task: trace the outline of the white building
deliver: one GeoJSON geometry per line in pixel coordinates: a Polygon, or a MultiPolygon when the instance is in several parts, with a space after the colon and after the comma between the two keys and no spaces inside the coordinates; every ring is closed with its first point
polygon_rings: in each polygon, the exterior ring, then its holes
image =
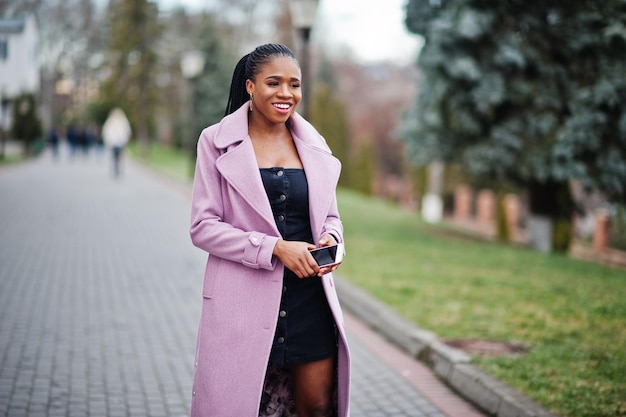
{"type": "Polygon", "coordinates": [[[0,19],[0,128],[9,129],[11,121],[10,104],[12,99],[21,93],[38,93],[40,88],[40,75],[38,59],[38,33],[37,24],[34,16],[30,15],[22,18],[10,19],[0,19]]]}

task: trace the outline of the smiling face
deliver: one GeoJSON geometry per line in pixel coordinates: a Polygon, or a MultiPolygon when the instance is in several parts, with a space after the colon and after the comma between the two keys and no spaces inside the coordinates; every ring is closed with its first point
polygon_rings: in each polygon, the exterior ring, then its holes
{"type": "Polygon", "coordinates": [[[277,56],[269,59],[262,67],[253,80],[246,80],[246,89],[253,97],[253,103],[252,120],[273,124],[285,123],[294,112],[302,97],[301,84],[301,69],[295,60],[289,57],[277,56]]]}

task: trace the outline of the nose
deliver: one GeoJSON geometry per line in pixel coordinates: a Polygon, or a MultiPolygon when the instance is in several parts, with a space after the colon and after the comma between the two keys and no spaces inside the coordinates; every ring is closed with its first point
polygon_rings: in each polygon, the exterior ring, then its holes
{"type": "Polygon", "coordinates": [[[292,95],[290,87],[288,84],[289,83],[281,83],[280,87],[278,92],[279,96],[284,97],[291,97],[292,95]]]}

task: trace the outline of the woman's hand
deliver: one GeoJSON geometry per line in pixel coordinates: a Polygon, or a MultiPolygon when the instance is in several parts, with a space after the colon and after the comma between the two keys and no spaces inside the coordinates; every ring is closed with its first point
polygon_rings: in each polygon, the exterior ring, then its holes
{"type": "MultiPolygon", "coordinates": [[[[326,233],[320,239],[318,243],[320,247],[330,246],[334,245],[338,243],[334,237],[330,234],[326,233]]],[[[325,267],[321,267],[317,273],[320,277],[328,273],[335,271],[339,267],[340,263],[334,265],[325,267]]]]}
{"type": "Polygon", "coordinates": [[[338,243],[335,239],[333,235],[327,233],[323,235],[322,235],[318,243],[319,247],[322,247],[334,245],[338,243]]]}
{"type": "MultiPolygon", "coordinates": [[[[339,264],[320,268],[309,251],[316,248],[315,246],[306,242],[298,241],[293,241],[279,240],[274,249],[273,254],[289,269],[295,273],[298,278],[306,278],[316,275],[320,277],[330,272],[334,271],[338,268],[339,264]]],[[[328,234],[324,234],[320,239],[318,243],[319,247],[331,246],[338,243],[332,235],[328,234]]]]}
{"type": "Polygon", "coordinates": [[[311,277],[315,275],[319,275],[320,268],[309,251],[315,248],[315,246],[309,243],[300,241],[293,241],[279,240],[274,249],[273,254],[289,269],[295,273],[298,278],[304,278],[311,277]]]}

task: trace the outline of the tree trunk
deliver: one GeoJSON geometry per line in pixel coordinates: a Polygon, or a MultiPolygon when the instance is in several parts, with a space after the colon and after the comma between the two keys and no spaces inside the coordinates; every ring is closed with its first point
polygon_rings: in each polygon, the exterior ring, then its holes
{"type": "Polygon", "coordinates": [[[441,196],[443,187],[443,181],[445,166],[443,162],[439,161],[433,161],[428,168],[428,190],[422,201],[422,218],[429,223],[436,223],[440,222],[443,216],[443,201],[441,196]]]}
{"type": "Polygon", "coordinates": [[[139,153],[142,158],[147,158],[149,155],[150,147],[149,132],[148,123],[148,119],[146,115],[146,110],[141,103],[139,105],[138,115],[137,132],[137,139],[139,147],[139,153]]]}
{"type": "Polygon", "coordinates": [[[509,224],[507,220],[507,216],[505,202],[505,194],[501,191],[496,194],[496,235],[498,240],[502,242],[510,242],[512,239],[513,231],[509,229],[509,224]]]}
{"type": "Polygon", "coordinates": [[[529,225],[530,245],[538,250],[564,252],[568,250],[572,236],[571,229],[571,218],[573,207],[573,202],[570,193],[568,182],[534,182],[529,185],[529,194],[530,216],[529,225]]]}

